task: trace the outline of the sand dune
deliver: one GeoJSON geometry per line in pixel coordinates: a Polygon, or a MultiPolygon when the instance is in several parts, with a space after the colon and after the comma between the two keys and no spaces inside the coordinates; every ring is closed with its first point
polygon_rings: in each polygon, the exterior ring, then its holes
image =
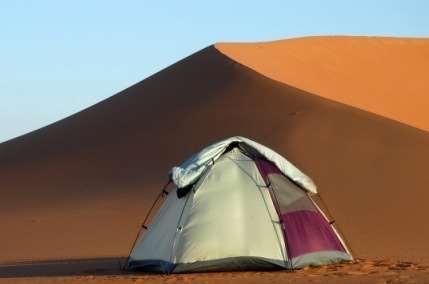
{"type": "MultiPolygon", "coordinates": [[[[429,228],[426,224],[429,211],[427,206],[429,177],[426,165],[429,158],[429,133],[378,115],[324,98],[268,78],[233,60],[210,46],[106,100],[73,116],[21,137],[0,144],[0,187],[2,230],[0,237],[0,261],[84,258],[94,258],[126,255],[149,204],[165,181],[169,168],[208,143],[233,135],[247,136],[278,151],[315,180],[323,197],[357,257],[368,258],[410,259],[414,261],[429,261],[429,228]]],[[[305,72],[297,71],[294,76],[311,81],[305,72]]],[[[422,70],[414,68],[416,79],[422,70]]],[[[400,89],[392,96],[401,97],[400,89]]],[[[360,87],[352,84],[350,91],[360,87]]]]}
{"type": "Polygon", "coordinates": [[[315,94],[369,111],[425,130],[429,131],[429,117],[426,112],[429,107],[429,71],[429,39],[415,39],[368,37],[309,37],[262,43],[228,43],[215,45],[219,50],[233,59],[263,74],[268,77],[315,94]]]}

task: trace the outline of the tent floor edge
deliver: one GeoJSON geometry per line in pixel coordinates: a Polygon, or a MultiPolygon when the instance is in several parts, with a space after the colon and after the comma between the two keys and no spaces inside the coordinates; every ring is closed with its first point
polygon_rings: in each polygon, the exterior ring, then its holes
{"type": "Polygon", "coordinates": [[[205,272],[213,272],[236,271],[245,271],[278,270],[285,270],[289,269],[283,265],[283,260],[276,260],[268,259],[261,257],[255,257],[241,256],[239,257],[230,257],[226,258],[203,261],[198,261],[191,263],[180,263],[176,264],[174,269],[172,273],[205,272]]]}

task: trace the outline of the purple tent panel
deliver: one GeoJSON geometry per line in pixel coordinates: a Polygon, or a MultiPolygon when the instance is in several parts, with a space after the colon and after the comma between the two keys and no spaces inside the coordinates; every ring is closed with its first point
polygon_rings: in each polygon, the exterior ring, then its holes
{"type": "Polygon", "coordinates": [[[285,231],[286,241],[288,245],[288,250],[291,258],[293,258],[308,253],[323,251],[335,250],[344,252],[342,245],[330,225],[319,212],[310,211],[304,210],[306,211],[297,211],[284,214],[281,215],[281,220],[283,223],[283,227],[285,231]]]}
{"type": "MultiPolygon", "coordinates": [[[[301,255],[321,251],[336,251],[345,252],[341,243],[331,226],[317,209],[307,195],[303,192],[302,197],[294,202],[287,204],[283,204],[276,196],[283,193],[279,191],[295,191],[298,189],[293,183],[284,183],[280,184],[273,184],[270,190],[270,194],[273,200],[274,205],[282,223],[284,237],[290,259],[301,255]]],[[[280,175],[286,179],[274,164],[268,161],[257,159],[255,162],[267,185],[275,181],[269,176],[280,175]]]]}
{"type": "Polygon", "coordinates": [[[260,173],[262,176],[265,182],[268,184],[270,183],[268,175],[273,174],[278,174],[283,175],[281,171],[272,163],[269,161],[260,159],[256,159],[255,161],[260,173]]]}

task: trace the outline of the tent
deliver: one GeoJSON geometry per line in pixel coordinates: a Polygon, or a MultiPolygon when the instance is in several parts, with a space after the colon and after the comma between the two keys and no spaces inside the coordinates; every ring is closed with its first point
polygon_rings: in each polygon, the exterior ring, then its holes
{"type": "Polygon", "coordinates": [[[173,273],[183,272],[278,268],[291,269],[312,265],[319,265],[352,260],[352,255],[334,225],[329,220],[313,198],[317,193],[317,189],[312,180],[279,154],[268,148],[247,138],[235,136],[209,146],[192,156],[181,165],[173,168],[170,173],[170,179],[174,187],[169,191],[164,188],[161,194],[162,204],[148,226],[144,225],[134,244],[126,264],[127,269],[173,273]]]}

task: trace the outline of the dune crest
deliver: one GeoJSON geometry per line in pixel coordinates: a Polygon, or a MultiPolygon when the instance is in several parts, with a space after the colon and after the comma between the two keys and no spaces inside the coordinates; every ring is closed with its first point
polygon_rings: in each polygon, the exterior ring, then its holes
{"type": "Polygon", "coordinates": [[[424,130],[429,131],[429,116],[427,112],[429,105],[429,39],[373,37],[355,37],[333,36],[331,37],[308,37],[258,43],[220,43],[215,45],[219,51],[246,66],[270,78],[326,98],[381,115],[424,130]]]}

